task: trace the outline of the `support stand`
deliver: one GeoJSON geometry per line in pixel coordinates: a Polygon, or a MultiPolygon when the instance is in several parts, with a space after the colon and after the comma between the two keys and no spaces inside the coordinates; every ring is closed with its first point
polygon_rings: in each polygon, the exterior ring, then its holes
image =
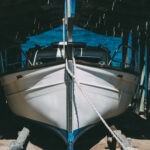
{"type": "Polygon", "coordinates": [[[30,133],[29,129],[24,127],[18,134],[18,136],[16,140],[16,141],[11,142],[10,145],[10,150],[22,150],[24,145],[25,144],[27,139],[29,135],[29,131],[30,133]]]}
{"type": "MultiPolygon", "coordinates": [[[[126,148],[125,150],[139,150],[137,149],[132,147],[132,142],[131,138],[126,138],[124,135],[124,138],[121,132],[121,130],[117,130],[113,125],[113,131],[115,134],[120,140],[126,148]]],[[[111,136],[113,135],[108,135],[107,138],[107,142],[109,149],[114,150],[119,149],[117,148],[121,148],[121,150],[122,150],[122,147],[120,147],[119,142],[118,144],[114,137],[111,136]]]]}

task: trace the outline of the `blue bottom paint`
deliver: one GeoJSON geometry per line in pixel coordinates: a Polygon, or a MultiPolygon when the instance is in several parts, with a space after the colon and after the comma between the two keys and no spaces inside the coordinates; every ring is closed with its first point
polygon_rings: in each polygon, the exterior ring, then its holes
{"type": "Polygon", "coordinates": [[[74,134],[72,133],[68,133],[68,141],[67,139],[68,143],[68,150],[73,150],[74,140],[74,134]]]}
{"type": "Polygon", "coordinates": [[[68,140],[66,141],[71,142],[73,143],[74,141],[74,134],[72,133],[68,133],[68,140]]]}

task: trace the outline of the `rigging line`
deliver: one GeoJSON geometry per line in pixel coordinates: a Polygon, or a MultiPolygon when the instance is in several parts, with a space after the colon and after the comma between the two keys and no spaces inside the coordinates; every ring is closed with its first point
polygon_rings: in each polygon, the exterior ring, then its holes
{"type": "MultiPolygon", "coordinates": [[[[64,55],[63,55],[65,59],[66,55],[66,44],[65,35],[66,31],[65,33],[66,18],[63,18],[62,22],[63,20],[63,47],[64,55]]],[[[75,100],[76,99],[73,99],[73,103],[75,110],[75,116],[76,114],[78,129],[79,127],[79,116],[77,108],[77,104],[75,100]]],[[[68,62],[66,58],[66,66],[68,67],[68,63],[67,62],[68,62]]],[[[71,70],[69,68],[66,69],[71,70]]],[[[74,79],[73,78],[73,80],[74,80],[74,79]]]]}
{"type": "Polygon", "coordinates": [[[130,46],[126,45],[125,46],[122,42],[118,47],[113,54],[113,55],[110,60],[108,64],[109,66],[111,64],[114,58],[118,52],[121,47],[122,45],[122,47],[131,48],[130,46]]]}
{"type": "MultiPolygon", "coordinates": [[[[77,106],[77,104],[74,98],[73,102],[75,110],[75,114],[76,114],[78,129],[79,127],[79,116],[77,106]]],[[[68,66],[68,60],[66,58],[66,70],[68,73],[73,79],[74,80],[76,79],[72,76],[75,76],[73,74],[70,70],[68,66]]]]}

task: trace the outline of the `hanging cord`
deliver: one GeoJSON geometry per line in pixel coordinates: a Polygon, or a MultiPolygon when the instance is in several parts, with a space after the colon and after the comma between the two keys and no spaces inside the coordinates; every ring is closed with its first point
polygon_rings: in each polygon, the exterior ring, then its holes
{"type": "MultiPolygon", "coordinates": [[[[121,140],[120,140],[109,126],[103,118],[101,114],[99,112],[95,106],[92,102],[87,94],[87,92],[82,88],[80,83],[77,78],[76,75],[73,74],[70,70],[68,66],[68,61],[66,58],[66,70],[71,77],[73,78],[77,85],[77,86],[81,92],[83,96],[84,96],[88,103],[97,114],[99,117],[99,118],[111,134],[121,146],[124,150],[128,150],[129,148],[130,147],[125,147],[121,140]]],[[[75,70],[76,68],[76,63],[74,57],[73,59],[73,63],[75,70]]],[[[134,150],[134,148],[132,149],[134,150]]]]}

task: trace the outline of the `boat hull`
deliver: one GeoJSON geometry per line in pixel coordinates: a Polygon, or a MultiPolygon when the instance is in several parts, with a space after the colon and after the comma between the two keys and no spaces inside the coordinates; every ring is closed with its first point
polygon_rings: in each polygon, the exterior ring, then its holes
{"type": "MultiPolygon", "coordinates": [[[[21,72],[5,75],[0,79],[6,95],[9,106],[11,108],[12,112],[19,116],[38,121],[63,130],[67,130],[67,109],[66,94],[65,71],[65,64],[60,64],[53,66],[23,71],[21,72]]],[[[77,64],[75,71],[76,77],[79,82],[82,89],[83,89],[90,100],[95,106],[100,113],[105,119],[113,117],[118,115],[124,112],[128,106],[134,94],[135,89],[137,84],[137,76],[130,73],[123,72],[112,69],[104,68],[92,67],[80,64],[81,65],[77,64]]],[[[98,116],[87,101],[87,97],[85,97],[77,85],[75,83],[74,92],[75,99],[72,104],[72,127],[73,131],[80,129],[93,124],[97,123],[99,120],[98,116]]]]}

